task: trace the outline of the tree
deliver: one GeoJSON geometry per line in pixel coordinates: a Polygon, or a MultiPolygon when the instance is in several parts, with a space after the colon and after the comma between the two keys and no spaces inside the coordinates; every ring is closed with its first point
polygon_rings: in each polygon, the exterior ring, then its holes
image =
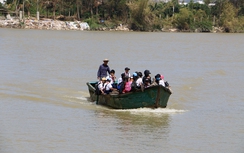
{"type": "Polygon", "coordinates": [[[153,21],[155,18],[155,17],[151,12],[149,7],[148,6],[148,1],[150,0],[141,0],[139,1],[133,2],[126,4],[129,6],[131,15],[131,28],[134,30],[146,31],[150,30],[151,26],[153,25],[153,21]]]}
{"type": "Polygon", "coordinates": [[[77,19],[80,20],[80,5],[83,3],[79,0],[76,0],[76,4],[77,12],[77,19]]]}
{"type": "Polygon", "coordinates": [[[27,11],[28,18],[30,15],[30,10],[32,6],[32,4],[31,0],[23,0],[25,1],[24,5],[25,4],[24,6],[27,11]]]}
{"type": "Polygon", "coordinates": [[[220,15],[220,25],[225,28],[225,31],[228,32],[235,32],[235,26],[236,26],[238,22],[237,15],[238,11],[232,4],[228,2],[224,2],[223,5],[223,10],[221,14],[220,15]]]}
{"type": "Polygon", "coordinates": [[[180,14],[177,14],[176,18],[176,22],[175,20],[177,28],[181,30],[190,30],[190,28],[193,18],[192,12],[191,12],[186,8],[182,8],[179,13],[180,14]]]}
{"type": "Polygon", "coordinates": [[[45,0],[41,3],[43,3],[44,8],[46,8],[47,12],[47,18],[48,16],[49,9],[50,10],[54,11],[53,12],[53,19],[55,19],[56,15],[56,10],[58,9],[58,5],[60,2],[60,0],[51,0],[53,1],[47,0],[45,0]]]}

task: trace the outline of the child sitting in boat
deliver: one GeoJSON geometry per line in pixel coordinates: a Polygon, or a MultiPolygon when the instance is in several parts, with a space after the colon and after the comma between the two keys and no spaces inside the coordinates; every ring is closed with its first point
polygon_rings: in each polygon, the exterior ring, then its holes
{"type": "Polygon", "coordinates": [[[138,75],[136,71],[134,74],[133,72],[133,74],[130,81],[132,82],[131,85],[131,91],[136,91],[137,89],[137,83],[136,82],[138,78],[138,75]]]}
{"type": "Polygon", "coordinates": [[[106,82],[106,78],[104,77],[101,80],[100,82],[98,82],[97,89],[96,90],[97,90],[96,93],[97,95],[104,94],[104,86],[106,82]],[[98,90],[97,90],[98,89],[98,90]]]}
{"type": "Polygon", "coordinates": [[[110,82],[114,89],[115,87],[116,89],[116,82],[115,84],[116,81],[115,70],[112,69],[110,72],[109,76],[106,77],[106,79],[110,78],[112,80],[110,82]]]}
{"type": "Polygon", "coordinates": [[[159,85],[161,85],[165,87],[164,76],[162,75],[160,75],[160,78],[159,85]]]}
{"type": "Polygon", "coordinates": [[[143,76],[142,80],[145,85],[145,80],[148,79],[150,85],[151,83],[151,78],[150,74],[151,74],[149,70],[145,70],[144,73],[144,78],[143,76]]]}
{"type": "Polygon", "coordinates": [[[122,93],[126,93],[131,91],[131,83],[133,82],[129,81],[129,77],[127,76],[125,76],[124,87],[123,91],[122,92],[122,93]]]}
{"type": "Polygon", "coordinates": [[[120,78],[118,80],[118,84],[119,84],[124,81],[125,73],[122,73],[120,78]]]}
{"type": "Polygon", "coordinates": [[[111,92],[118,89],[114,88],[113,87],[111,83],[111,78],[108,78],[106,81],[105,85],[104,86],[104,92],[105,94],[109,94],[111,92]]]}
{"type": "Polygon", "coordinates": [[[138,79],[136,80],[137,88],[140,89],[141,89],[142,83],[143,85],[142,77],[142,73],[140,72],[136,73],[138,74],[138,79]]]}
{"type": "Polygon", "coordinates": [[[145,88],[151,87],[150,86],[150,80],[147,78],[146,77],[144,84],[143,83],[144,87],[145,88]]]}
{"type": "Polygon", "coordinates": [[[157,76],[156,74],[152,84],[151,85],[151,86],[155,86],[159,85],[160,80],[161,82],[161,77],[160,79],[161,75],[159,74],[157,74],[157,76]]]}

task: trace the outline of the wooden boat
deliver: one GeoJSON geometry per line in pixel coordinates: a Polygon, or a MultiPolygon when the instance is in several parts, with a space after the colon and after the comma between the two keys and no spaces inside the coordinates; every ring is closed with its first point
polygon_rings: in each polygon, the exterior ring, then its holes
{"type": "Polygon", "coordinates": [[[94,102],[95,101],[99,104],[111,107],[117,109],[130,109],[147,107],[152,108],[156,108],[161,107],[159,108],[164,108],[167,106],[168,100],[171,94],[171,90],[168,88],[161,86],[155,86],[149,87],[143,90],[144,91],[140,90],[132,92],[120,94],[116,93],[117,94],[112,93],[105,95],[96,95],[95,92],[95,86],[97,82],[87,82],[87,84],[90,96],[90,100],[94,102]]]}

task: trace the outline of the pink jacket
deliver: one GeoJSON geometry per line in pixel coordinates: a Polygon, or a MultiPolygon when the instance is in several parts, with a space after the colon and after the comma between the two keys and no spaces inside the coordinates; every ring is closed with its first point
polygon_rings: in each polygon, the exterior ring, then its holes
{"type": "Polygon", "coordinates": [[[131,83],[133,83],[129,81],[125,83],[125,87],[123,92],[130,92],[131,88],[131,83]]]}

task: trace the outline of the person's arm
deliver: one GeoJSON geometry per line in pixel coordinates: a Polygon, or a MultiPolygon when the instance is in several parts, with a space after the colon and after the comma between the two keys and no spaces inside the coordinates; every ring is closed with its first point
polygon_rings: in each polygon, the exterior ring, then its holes
{"type": "Polygon", "coordinates": [[[110,69],[109,65],[107,70],[108,74],[110,74],[110,69]]]}
{"type": "Polygon", "coordinates": [[[101,64],[98,69],[97,75],[97,79],[99,79],[100,81],[101,77],[100,79],[101,73],[101,64]]]}
{"type": "Polygon", "coordinates": [[[114,88],[113,88],[112,84],[109,84],[109,89],[112,91],[116,89],[114,88]]]}

